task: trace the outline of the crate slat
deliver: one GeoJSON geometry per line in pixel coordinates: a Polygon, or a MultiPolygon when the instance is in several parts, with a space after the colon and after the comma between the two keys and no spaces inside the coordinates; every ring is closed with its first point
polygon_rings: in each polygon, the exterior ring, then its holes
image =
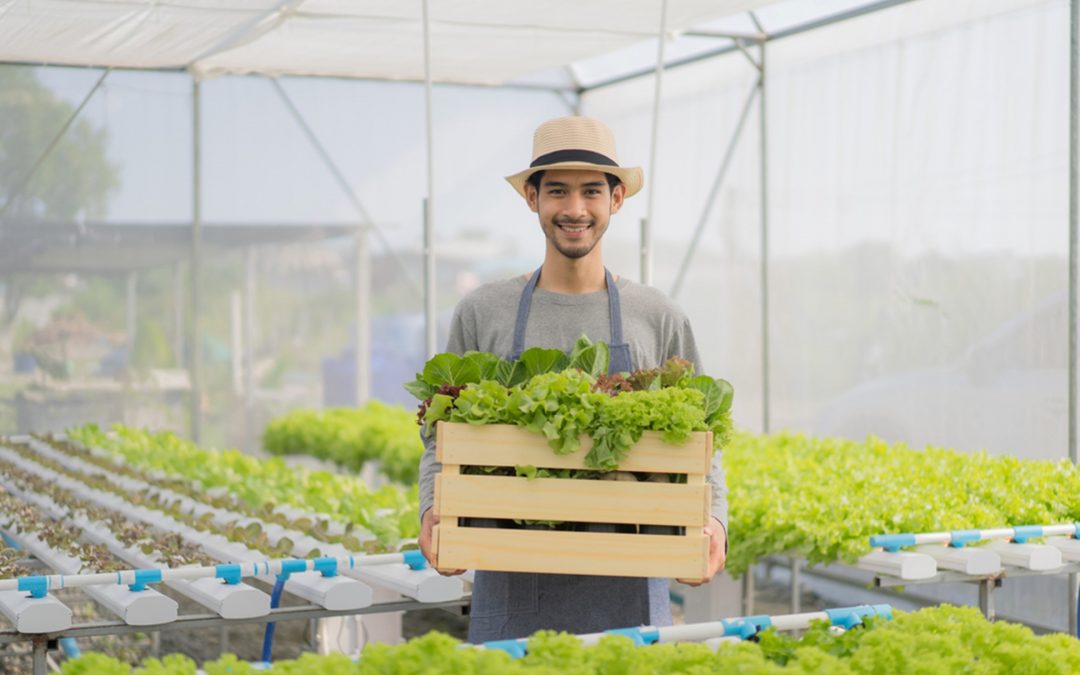
{"type": "Polygon", "coordinates": [[[703,505],[708,503],[708,486],[664,483],[539,478],[531,480],[521,477],[443,474],[439,476],[439,517],[467,517],[642,524],[702,527],[706,524],[703,505]]]}
{"type": "Polygon", "coordinates": [[[438,532],[439,551],[438,564],[440,569],[478,569],[482,570],[639,577],[666,577],[686,579],[703,579],[708,561],[708,537],[702,534],[680,536],[467,528],[455,528],[438,532]]]}
{"type": "MultiPolygon", "coordinates": [[[[437,425],[437,458],[439,462],[462,465],[507,466],[528,465],[545,468],[587,469],[583,459],[591,448],[592,442],[588,436],[582,437],[582,448],[574,454],[556,456],[543,436],[513,425],[473,425],[439,421],[437,425]]],[[[712,432],[695,432],[683,445],[672,445],[663,441],[660,432],[647,431],[620,464],[619,470],[667,473],[708,474],[710,470],[712,439],[712,432]]]]}

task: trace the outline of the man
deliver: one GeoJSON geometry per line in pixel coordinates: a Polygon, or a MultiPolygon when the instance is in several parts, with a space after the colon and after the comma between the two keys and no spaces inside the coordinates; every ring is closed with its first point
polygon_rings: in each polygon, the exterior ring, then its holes
{"type": "MultiPolygon", "coordinates": [[[[483,285],[459,302],[453,317],[447,350],[461,354],[474,349],[516,359],[525,349],[538,346],[569,351],[581,335],[610,344],[610,373],[655,367],[674,355],[691,360],[699,374],[703,371],[688,319],[658,290],[612,276],[603,265],[601,241],[613,214],[644,185],[642,169],[618,167],[612,131],[597,119],[568,117],[546,122],[535,131],[531,167],[507,178],[538,218],[547,240],[543,266],[530,275],[483,285]]],[[[610,577],[489,572],[477,571],[473,590],[469,640],[475,642],[526,637],[540,628],[585,633],[638,625],[671,625],[668,580],[610,577]]],[[[723,568],[726,552],[726,487],[718,454],[709,479],[713,490],[712,519],[705,530],[710,537],[709,579],[723,568]]],[[[428,439],[421,463],[420,488],[421,527],[420,546],[429,561],[436,565],[430,534],[438,519],[432,510],[434,479],[441,467],[435,460],[434,442],[428,439]]]]}

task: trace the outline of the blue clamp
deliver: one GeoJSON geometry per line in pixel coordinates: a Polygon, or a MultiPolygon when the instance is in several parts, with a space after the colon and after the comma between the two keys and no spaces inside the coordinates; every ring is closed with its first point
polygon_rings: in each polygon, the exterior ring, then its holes
{"type": "Polygon", "coordinates": [[[915,535],[911,533],[905,533],[903,534],[897,534],[875,535],[870,537],[870,546],[873,548],[883,548],[889,552],[897,552],[902,548],[916,545],[915,535]]]}
{"type": "Polygon", "coordinates": [[[47,577],[38,575],[40,576],[27,576],[18,578],[18,590],[29,592],[31,597],[36,598],[43,598],[47,595],[48,585],[47,577]]]}
{"type": "Polygon", "coordinates": [[[142,591],[146,589],[148,583],[157,583],[162,581],[162,571],[159,569],[148,568],[146,569],[138,569],[134,570],[135,582],[129,585],[129,589],[134,592],[142,591]]]}
{"type": "Polygon", "coordinates": [[[235,585],[240,583],[242,577],[241,566],[238,564],[220,564],[215,566],[215,576],[224,580],[225,584],[230,585],[235,585]]]}
{"type": "Polygon", "coordinates": [[[949,546],[953,548],[964,548],[966,544],[975,542],[982,539],[980,530],[970,530],[955,530],[950,532],[950,537],[949,546]]]}
{"type": "Polygon", "coordinates": [[[659,639],[659,630],[652,628],[619,628],[604,631],[606,634],[615,635],[621,635],[630,638],[633,642],[635,646],[644,646],[656,643],[659,639]]]}
{"type": "Polygon", "coordinates": [[[749,639],[758,633],[759,628],[755,624],[744,619],[723,619],[721,622],[724,628],[724,637],[737,637],[743,640],[749,639]]]}
{"type": "Polygon", "coordinates": [[[284,581],[288,579],[292,573],[298,573],[307,571],[307,561],[298,559],[286,559],[281,561],[281,572],[277,575],[277,579],[284,581]]]}
{"type": "Polygon", "coordinates": [[[873,611],[873,615],[880,617],[886,620],[893,620],[893,608],[888,604],[878,604],[869,606],[873,611]]]}
{"type": "Polygon", "coordinates": [[[875,606],[863,605],[853,607],[832,609],[826,609],[825,612],[833,626],[838,626],[846,630],[861,624],[864,617],[881,615],[882,607],[887,608],[888,618],[891,618],[891,607],[887,605],[879,605],[875,606]]]}
{"type": "Polygon", "coordinates": [[[754,626],[758,632],[764,631],[766,628],[772,627],[773,623],[771,617],[767,615],[754,615],[752,616],[743,617],[744,621],[754,626]]]}
{"type": "Polygon", "coordinates": [[[483,645],[486,649],[493,650],[500,650],[506,652],[513,658],[523,658],[526,653],[526,640],[499,640],[484,642],[483,645]]]}
{"type": "Polygon", "coordinates": [[[427,568],[427,561],[420,550],[414,549],[410,550],[402,551],[403,558],[403,562],[408,565],[411,570],[421,570],[427,568]]]}
{"type": "Polygon", "coordinates": [[[1044,531],[1042,526],[1018,526],[1013,528],[1014,532],[1013,540],[1015,543],[1022,544],[1027,543],[1028,540],[1034,538],[1042,537],[1044,531]]]}
{"type": "Polygon", "coordinates": [[[1075,523],[1074,527],[1075,527],[1074,533],[1070,536],[1075,539],[1080,539],[1080,523],[1075,523]]]}
{"type": "Polygon", "coordinates": [[[314,571],[319,571],[323,577],[335,577],[338,573],[338,562],[336,558],[326,557],[315,558],[313,562],[314,571]]]}

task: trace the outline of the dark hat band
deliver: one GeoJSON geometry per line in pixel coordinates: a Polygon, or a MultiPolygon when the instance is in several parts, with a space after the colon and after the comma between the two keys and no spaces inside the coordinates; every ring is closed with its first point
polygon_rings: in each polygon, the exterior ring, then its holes
{"type": "Polygon", "coordinates": [[[542,155],[531,162],[530,168],[564,162],[584,162],[607,166],[618,167],[617,163],[603,154],[591,151],[578,149],[564,149],[542,155]]]}

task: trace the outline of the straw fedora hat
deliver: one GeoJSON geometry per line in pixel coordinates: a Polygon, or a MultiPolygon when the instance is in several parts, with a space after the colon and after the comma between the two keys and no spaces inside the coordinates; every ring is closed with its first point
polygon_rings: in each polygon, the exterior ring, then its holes
{"type": "Polygon", "coordinates": [[[598,119],[579,116],[570,116],[547,121],[538,127],[534,133],[532,161],[529,168],[505,178],[518,193],[525,197],[524,187],[529,177],[538,171],[557,169],[574,169],[595,170],[615,175],[626,187],[626,197],[632,196],[642,188],[644,180],[642,168],[636,167],[619,167],[617,160],[614,137],[610,128],[598,119]]]}

